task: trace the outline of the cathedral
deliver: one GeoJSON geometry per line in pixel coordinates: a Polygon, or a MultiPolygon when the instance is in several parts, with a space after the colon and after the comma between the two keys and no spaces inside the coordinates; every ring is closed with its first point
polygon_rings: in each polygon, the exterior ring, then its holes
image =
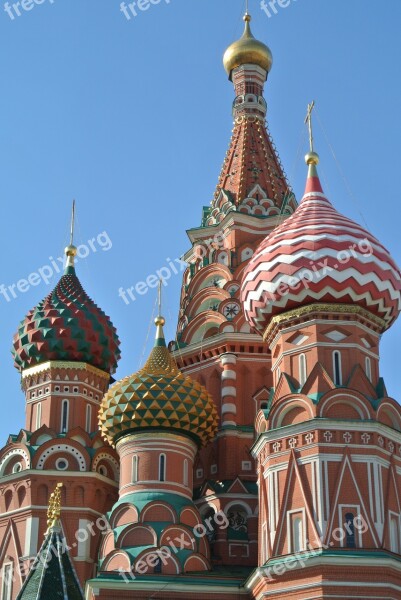
{"type": "Polygon", "coordinates": [[[307,109],[310,149],[305,158],[305,194],[297,202],[266,124],[267,106],[263,91],[273,62],[271,50],[251,33],[251,16],[246,12],[244,34],[224,53],[224,67],[234,87],[233,132],[211,203],[202,209],[201,222],[188,231],[189,243],[181,291],[176,340],[165,340],[162,301],[155,322],[153,348],[142,369],[117,382],[114,378],[120,356],[120,338],[110,319],[85,291],[75,269],[76,246],[67,246],[65,271],[54,290],[24,317],[16,329],[12,352],[26,400],[25,423],[19,433],[10,434],[0,454],[0,600],[137,600],[248,599],[301,600],[342,599],[401,600],[401,406],[388,395],[379,368],[381,334],[393,325],[401,310],[401,272],[388,251],[370,232],[337,211],[325,193],[318,175],[319,158],[313,140],[313,102],[307,109]]]}

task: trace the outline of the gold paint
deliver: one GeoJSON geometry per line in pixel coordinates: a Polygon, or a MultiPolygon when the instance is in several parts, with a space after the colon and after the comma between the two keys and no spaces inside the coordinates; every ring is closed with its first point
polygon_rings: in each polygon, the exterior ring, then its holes
{"type": "Polygon", "coordinates": [[[385,321],[361,307],[356,305],[340,304],[324,304],[316,303],[313,304],[294,309],[280,315],[274,316],[263,334],[264,342],[268,339],[274,328],[291,319],[305,316],[314,312],[335,313],[345,313],[359,315],[369,320],[377,325],[384,330],[386,326],[385,321]]]}
{"type": "Polygon", "coordinates": [[[61,514],[61,488],[63,487],[63,483],[58,483],[54,491],[50,496],[48,509],[47,514],[47,526],[48,526],[45,536],[49,531],[53,527],[59,526],[59,522],[61,514]]]}
{"type": "Polygon", "coordinates": [[[270,49],[263,43],[255,39],[251,31],[250,26],[251,16],[247,13],[244,17],[245,25],[244,33],[240,39],[229,46],[224,55],[223,61],[226,72],[229,76],[233,69],[245,64],[254,64],[259,66],[267,72],[271,70],[273,59],[270,49]]]}
{"type": "Polygon", "coordinates": [[[92,366],[87,363],[79,362],[55,361],[48,361],[27,369],[22,372],[22,378],[23,380],[34,375],[48,371],[54,369],[68,369],[85,370],[98,376],[104,379],[109,380],[110,378],[110,374],[97,368],[92,366]]]}

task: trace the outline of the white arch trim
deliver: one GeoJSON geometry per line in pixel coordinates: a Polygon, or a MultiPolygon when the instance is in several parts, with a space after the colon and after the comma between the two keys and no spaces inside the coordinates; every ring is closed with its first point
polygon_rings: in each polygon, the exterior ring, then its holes
{"type": "Polygon", "coordinates": [[[59,444],[50,447],[41,455],[39,460],[37,464],[37,469],[42,470],[46,462],[50,456],[60,453],[65,452],[73,457],[77,460],[79,465],[79,469],[81,472],[86,471],[86,462],[84,457],[81,452],[74,448],[65,444],[59,444]]]}
{"type": "Polygon", "coordinates": [[[283,420],[288,413],[295,408],[305,408],[309,414],[310,419],[314,418],[311,407],[307,401],[303,399],[299,398],[291,398],[281,404],[274,416],[272,420],[272,429],[280,426],[283,420]]]}
{"type": "Polygon", "coordinates": [[[319,417],[322,417],[324,413],[324,410],[328,403],[332,403],[332,405],[340,404],[344,404],[350,406],[355,409],[358,413],[361,419],[369,419],[370,417],[367,407],[364,404],[360,399],[353,396],[342,393],[332,396],[324,401],[320,408],[319,417]]]}
{"type": "Polygon", "coordinates": [[[2,476],[8,464],[15,456],[19,456],[24,459],[25,463],[25,469],[29,469],[31,465],[30,462],[30,457],[28,453],[24,450],[20,448],[14,448],[5,455],[0,463],[0,476],[2,476]]]}

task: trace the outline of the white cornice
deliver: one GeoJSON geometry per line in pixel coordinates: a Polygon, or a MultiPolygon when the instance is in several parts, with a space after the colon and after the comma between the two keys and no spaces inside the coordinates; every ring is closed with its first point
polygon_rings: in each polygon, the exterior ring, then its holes
{"type": "MultiPolygon", "coordinates": [[[[260,434],[250,451],[255,458],[258,455],[265,443],[270,443],[277,440],[281,440],[286,437],[294,435],[304,434],[312,430],[328,430],[360,432],[363,425],[363,432],[376,432],[380,433],[395,443],[401,444],[401,433],[384,424],[374,421],[360,420],[362,421],[351,421],[331,419],[319,419],[315,418],[304,422],[275,429],[260,434]]],[[[328,444],[320,444],[321,446],[336,447],[342,448],[346,446],[353,447],[368,447],[363,444],[336,444],[332,442],[328,444]]],[[[380,448],[385,453],[387,453],[386,449],[380,448]]]]}

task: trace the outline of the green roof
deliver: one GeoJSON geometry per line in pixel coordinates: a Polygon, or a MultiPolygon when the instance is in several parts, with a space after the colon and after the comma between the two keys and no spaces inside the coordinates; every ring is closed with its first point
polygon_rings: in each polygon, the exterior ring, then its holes
{"type": "Polygon", "coordinates": [[[77,576],[67,549],[61,526],[54,526],[50,530],[41,548],[18,596],[16,600],[84,600],[83,593],[77,576]]]}

